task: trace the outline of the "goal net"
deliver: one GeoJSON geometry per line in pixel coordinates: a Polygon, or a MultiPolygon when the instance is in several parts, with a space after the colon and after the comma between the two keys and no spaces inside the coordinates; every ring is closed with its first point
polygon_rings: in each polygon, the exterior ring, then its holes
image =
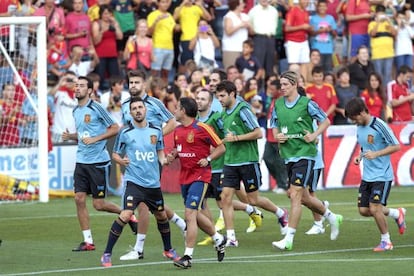
{"type": "Polygon", "coordinates": [[[38,200],[42,202],[48,202],[49,198],[48,161],[48,129],[49,125],[47,95],[46,32],[46,22],[44,17],[34,17],[30,16],[14,17],[0,17],[0,203],[33,200],[38,200]]]}

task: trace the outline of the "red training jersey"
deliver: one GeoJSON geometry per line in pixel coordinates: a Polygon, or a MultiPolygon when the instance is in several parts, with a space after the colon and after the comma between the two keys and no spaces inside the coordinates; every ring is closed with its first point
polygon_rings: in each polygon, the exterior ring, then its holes
{"type": "MultiPolygon", "coordinates": [[[[411,121],[412,119],[411,106],[411,102],[406,102],[398,106],[394,106],[393,109],[393,120],[394,122],[398,122],[411,121]]],[[[408,87],[408,83],[399,84],[396,82],[391,85],[391,97],[389,97],[389,101],[393,100],[394,99],[398,99],[401,97],[405,97],[409,95],[408,87]]]]}
{"type": "Polygon", "coordinates": [[[187,185],[197,181],[201,181],[207,183],[211,182],[211,166],[201,167],[197,164],[199,160],[207,157],[210,153],[210,146],[216,147],[222,144],[221,140],[210,126],[195,120],[188,126],[181,125],[176,127],[174,134],[174,141],[175,145],[181,165],[180,180],[180,185],[187,185]]]}

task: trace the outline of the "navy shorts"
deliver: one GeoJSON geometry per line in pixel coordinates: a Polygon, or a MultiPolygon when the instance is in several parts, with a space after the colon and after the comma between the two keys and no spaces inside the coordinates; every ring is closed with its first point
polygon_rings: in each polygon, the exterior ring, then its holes
{"type": "Polygon", "coordinates": [[[392,181],[382,181],[372,182],[362,181],[359,188],[358,201],[358,207],[369,207],[369,203],[373,203],[380,204],[386,207],[388,197],[391,189],[392,181]]]}
{"type": "Polygon", "coordinates": [[[311,184],[310,180],[313,173],[313,167],[315,162],[312,160],[302,159],[296,162],[289,162],[286,166],[288,173],[288,181],[289,185],[291,185],[303,187],[307,187],[311,184]]]}
{"type": "Polygon", "coordinates": [[[323,170],[324,169],[314,169],[311,175],[311,177],[309,181],[309,192],[316,192],[318,183],[323,170]]]}
{"type": "Polygon", "coordinates": [[[206,193],[205,198],[215,198],[218,202],[221,198],[220,197],[222,190],[222,181],[224,176],[223,173],[219,172],[215,173],[212,173],[212,177],[210,185],[209,185],[206,193]]]}
{"type": "Polygon", "coordinates": [[[109,184],[110,171],[111,167],[111,161],[101,163],[89,164],[76,163],[74,174],[74,192],[84,192],[88,194],[92,194],[92,198],[105,198],[106,196],[107,187],[109,184]]]}
{"type": "Polygon", "coordinates": [[[225,165],[223,169],[224,178],[223,176],[222,186],[232,188],[239,190],[240,188],[240,181],[243,181],[246,193],[250,193],[258,190],[262,183],[261,180],[261,173],[260,168],[258,163],[249,164],[238,166],[229,166],[225,165]]]}
{"type": "Polygon", "coordinates": [[[123,198],[123,205],[125,210],[130,210],[134,211],[141,202],[145,203],[148,207],[151,212],[158,211],[160,212],[164,210],[164,201],[161,189],[159,188],[146,188],[138,185],[130,181],[127,181],[125,190],[123,198]]]}

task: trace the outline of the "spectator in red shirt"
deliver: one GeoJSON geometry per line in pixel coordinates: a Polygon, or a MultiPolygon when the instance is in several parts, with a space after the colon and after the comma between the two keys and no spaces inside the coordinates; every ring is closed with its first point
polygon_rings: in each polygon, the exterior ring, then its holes
{"type": "Polygon", "coordinates": [[[285,27],[284,31],[285,33],[285,46],[287,58],[289,65],[296,64],[300,64],[300,71],[301,75],[306,76],[306,70],[305,66],[309,61],[310,51],[308,41],[308,34],[311,29],[309,22],[309,15],[306,8],[309,4],[309,0],[299,0],[299,4],[295,4],[288,12],[286,16],[285,27]]]}
{"type": "MultiPolygon", "coordinates": [[[[383,111],[386,107],[386,99],[385,94],[383,89],[382,80],[381,76],[375,72],[371,72],[368,78],[368,83],[367,87],[361,94],[361,96],[367,106],[368,110],[371,115],[379,118],[383,118],[383,111]]],[[[384,118],[387,119],[389,118],[384,118]]]]}
{"type": "Polygon", "coordinates": [[[414,99],[414,93],[409,93],[408,82],[412,76],[412,69],[404,65],[399,68],[395,82],[391,82],[387,87],[388,100],[390,104],[393,109],[393,122],[403,122],[412,121],[412,114],[411,105],[414,99]]]}
{"type": "Polygon", "coordinates": [[[19,126],[22,120],[21,105],[14,100],[16,91],[16,87],[10,83],[5,83],[2,88],[2,94],[3,96],[0,103],[0,146],[16,146],[20,143],[19,132],[19,126]]]}
{"type": "Polygon", "coordinates": [[[350,58],[355,57],[360,46],[364,45],[368,47],[370,46],[370,38],[368,34],[368,25],[371,19],[374,15],[370,9],[370,0],[349,0],[347,4],[346,13],[345,18],[348,23],[349,41],[350,44],[348,56],[350,58]]]}
{"type": "Polygon", "coordinates": [[[308,97],[316,102],[319,106],[327,115],[331,122],[333,121],[333,117],[335,113],[336,106],[338,103],[338,101],[334,87],[328,84],[323,82],[324,76],[323,68],[321,66],[317,66],[313,68],[312,73],[313,83],[307,86],[305,90],[308,97]]]}

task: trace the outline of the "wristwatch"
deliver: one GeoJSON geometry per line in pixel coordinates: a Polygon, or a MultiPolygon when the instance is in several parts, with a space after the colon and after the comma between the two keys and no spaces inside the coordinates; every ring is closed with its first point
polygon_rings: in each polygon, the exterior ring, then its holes
{"type": "Polygon", "coordinates": [[[210,156],[207,156],[206,159],[208,162],[208,164],[210,164],[212,159],[211,158],[210,156]]]}

